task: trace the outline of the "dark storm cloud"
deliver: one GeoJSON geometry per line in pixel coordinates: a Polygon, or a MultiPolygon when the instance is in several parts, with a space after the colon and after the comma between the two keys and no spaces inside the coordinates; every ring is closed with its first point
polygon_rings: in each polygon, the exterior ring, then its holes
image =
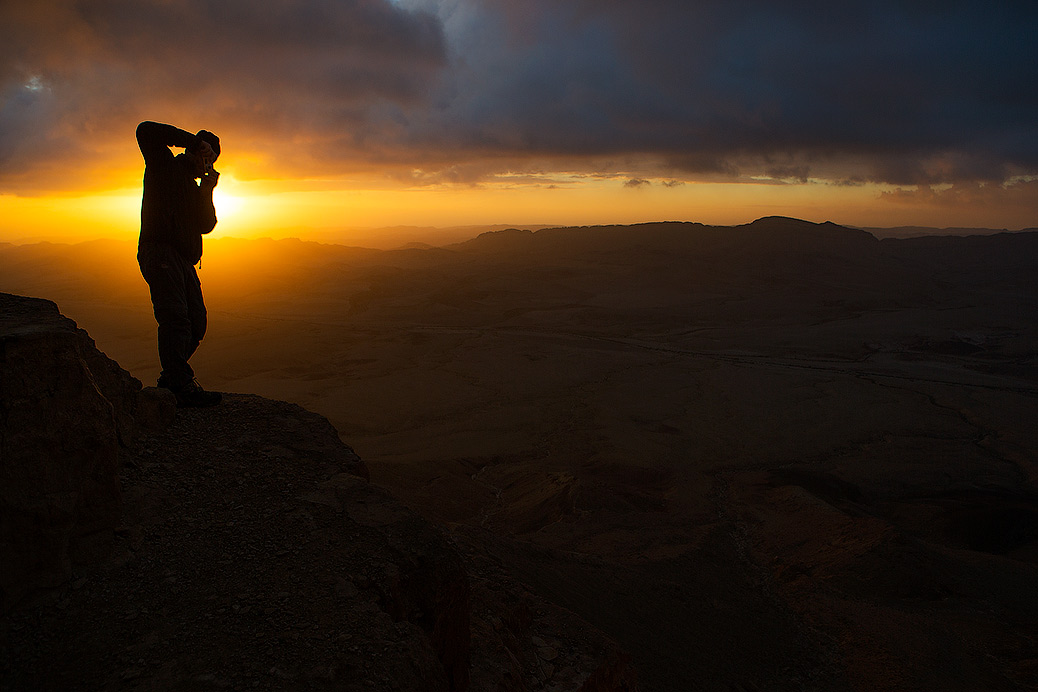
{"type": "Polygon", "coordinates": [[[532,124],[525,131],[539,144],[567,150],[639,150],[702,163],[709,173],[772,156],[795,155],[813,169],[837,169],[842,159],[852,156],[872,179],[901,183],[1000,178],[1038,167],[1038,123],[1033,115],[1038,102],[1038,50],[1031,34],[1038,23],[1038,5],[1031,3],[933,3],[877,2],[861,4],[810,2],[783,3],[730,0],[719,2],[647,2],[591,1],[506,3],[486,0],[483,12],[502,14],[513,33],[488,45],[502,47],[494,60],[475,63],[473,79],[512,97],[496,101],[497,111],[485,106],[480,116],[503,123],[499,131],[514,132],[517,121],[532,124]],[[479,66],[499,67],[508,60],[518,69],[480,73],[479,66]]]}
{"type": "Polygon", "coordinates": [[[86,162],[110,142],[128,139],[139,119],[165,120],[191,128],[230,129],[248,139],[253,147],[266,147],[288,157],[320,159],[325,145],[361,147],[365,138],[392,137],[396,124],[384,114],[421,98],[431,75],[443,67],[445,44],[439,21],[427,13],[404,10],[384,0],[301,1],[297,0],[170,0],[162,2],[131,0],[28,0],[0,7],[0,170],[5,180],[51,161],[86,162]]]}
{"type": "Polygon", "coordinates": [[[469,20],[452,37],[467,82],[478,86],[451,116],[474,125],[462,131],[500,145],[517,139],[531,146],[574,152],[642,151],[692,163],[687,171],[711,173],[738,168],[772,155],[795,155],[812,169],[835,174],[845,156],[853,157],[870,178],[902,183],[978,178],[997,179],[1022,171],[1033,172],[1038,164],[1038,132],[1033,114],[1038,103],[1038,53],[1031,35],[1038,22],[1038,4],[927,3],[881,2],[853,5],[816,2],[608,2],[582,0],[516,3],[487,0],[479,4],[482,21],[469,20]],[[488,41],[486,31],[503,34],[488,41]],[[476,51],[479,61],[466,59],[476,51]]]}
{"type": "Polygon", "coordinates": [[[101,137],[113,123],[144,117],[206,117],[268,147],[292,165],[334,170],[346,161],[422,172],[412,180],[473,180],[457,171],[524,171],[524,161],[564,160],[566,166],[583,159],[597,174],[612,171],[627,178],[718,179],[765,175],[792,183],[819,177],[846,184],[877,181],[906,185],[1007,180],[1038,173],[1038,53],[1031,35],[1038,24],[1038,3],[880,2],[849,4],[802,0],[786,3],[758,0],[623,0],[278,0],[274,2],[195,0],[156,2],[48,0],[0,10],[3,97],[0,114],[0,172],[25,168],[27,151],[92,154],[79,138],[101,137]]]}

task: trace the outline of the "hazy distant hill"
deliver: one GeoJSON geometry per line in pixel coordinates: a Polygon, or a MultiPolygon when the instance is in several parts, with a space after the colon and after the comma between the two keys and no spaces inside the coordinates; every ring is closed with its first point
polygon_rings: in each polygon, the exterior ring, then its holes
{"type": "MultiPolygon", "coordinates": [[[[861,229],[871,233],[879,238],[909,238],[925,236],[956,236],[989,235],[1014,231],[1005,228],[999,229],[963,227],[951,227],[943,228],[919,226],[901,226],[899,227],[865,227],[861,229]]],[[[1023,229],[1017,232],[1033,232],[1038,230],[1032,227],[1023,229]]]]}
{"type": "MultiPolygon", "coordinates": [[[[425,315],[474,324],[538,311],[561,300],[582,304],[582,318],[612,323],[622,314],[629,320],[660,319],[680,305],[701,310],[707,296],[738,295],[743,308],[758,314],[800,314],[810,305],[822,315],[848,304],[890,309],[910,303],[928,304],[954,296],[965,302],[981,280],[1020,287],[1032,285],[1033,267],[1038,265],[1038,233],[1026,232],[964,237],[934,236],[879,241],[870,233],[829,223],[818,224],[781,217],[767,217],[742,226],[720,227],[678,222],[615,226],[547,228],[535,231],[508,229],[486,232],[473,239],[441,248],[416,247],[394,250],[380,250],[296,240],[209,238],[199,273],[211,308],[287,315],[315,304],[351,315],[396,316],[395,306],[422,306],[425,315]]],[[[0,246],[0,291],[24,292],[65,302],[65,309],[75,311],[74,302],[133,308],[143,329],[151,320],[147,289],[138,272],[133,242],[94,241],[75,245],[47,244],[0,246]]]]}
{"type": "MultiPolygon", "coordinates": [[[[553,292],[626,289],[631,295],[656,293],[668,302],[683,290],[724,290],[735,285],[749,288],[760,282],[779,292],[824,285],[843,295],[851,289],[869,294],[898,283],[904,291],[931,290],[919,283],[958,272],[1000,273],[1003,280],[1026,279],[1035,263],[1037,232],[1022,232],[963,237],[943,236],[878,240],[868,232],[828,223],[818,224],[781,217],[768,217],[740,226],[721,227],[690,223],[653,223],[628,226],[561,227],[533,230],[501,229],[441,248],[418,246],[390,251],[296,240],[209,238],[199,272],[208,293],[227,301],[249,304],[256,301],[291,302],[296,294],[358,306],[380,297],[448,299],[478,282],[493,297],[495,283],[503,293],[529,292],[550,297],[553,292]],[[521,274],[483,275],[489,266],[509,265],[521,274]]],[[[146,288],[137,268],[132,241],[93,241],[74,244],[0,245],[0,290],[32,292],[42,296],[118,302],[122,295],[147,304],[146,288]]]]}
{"type": "MultiPolygon", "coordinates": [[[[511,228],[506,224],[486,224],[443,227],[405,225],[371,228],[309,228],[285,229],[279,236],[293,236],[324,243],[350,245],[389,250],[419,244],[436,247],[465,241],[486,232],[511,228]]],[[[551,227],[550,225],[522,225],[523,229],[536,230],[551,227]]]]}
{"type": "Polygon", "coordinates": [[[830,223],[817,224],[783,217],[766,217],[745,225],[735,226],[706,226],[698,223],[668,222],[615,226],[560,227],[533,232],[512,229],[485,233],[470,241],[446,248],[465,251],[530,252],[551,255],[568,255],[638,251],[662,254],[677,252],[684,256],[724,252],[763,253],[804,249],[827,251],[861,250],[872,246],[876,239],[867,232],[830,223]]]}

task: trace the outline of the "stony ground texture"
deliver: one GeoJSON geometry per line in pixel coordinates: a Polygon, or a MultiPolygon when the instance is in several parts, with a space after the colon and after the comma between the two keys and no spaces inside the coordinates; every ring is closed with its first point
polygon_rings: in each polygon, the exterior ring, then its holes
{"type": "Polygon", "coordinates": [[[484,557],[467,567],[452,540],[361,477],[364,465],[338,438],[326,420],[295,405],[244,395],[228,395],[219,408],[177,411],[175,422],[165,432],[142,436],[122,478],[123,516],[113,556],[101,565],[81,569],[64,588],[38,595],[0,620],[0,688],[7,690],[318,690],[579,689],[634,689],[633,674],[605,639],[572,616],[539,602],[484,557]]]}

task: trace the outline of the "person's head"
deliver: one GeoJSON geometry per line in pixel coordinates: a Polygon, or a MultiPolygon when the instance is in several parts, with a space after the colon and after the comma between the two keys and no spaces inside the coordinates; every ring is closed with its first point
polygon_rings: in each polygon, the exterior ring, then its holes
{"type": "Polygon", "coordinates": [[[200,130],[196,135],[195,141],[185,152],[196,167],[196,173],[200,176],[204,174],[207,168],[210,168],[218,157],[220,152],[220,145],[219,138],[211,132],[204,130],[200,130]]]}

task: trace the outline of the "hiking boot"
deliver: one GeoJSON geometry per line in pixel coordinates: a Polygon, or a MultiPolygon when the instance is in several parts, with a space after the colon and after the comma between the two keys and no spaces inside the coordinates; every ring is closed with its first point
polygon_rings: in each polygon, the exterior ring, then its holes
{"type": "Polygon", "coordinates": [[[179,388],[169,388],[174,393],[178,407],[207,407],[216,405],[220,403],[222,399],[222,395],[217,392],[205,391],[195,379],[189,383],[179,388]]]}

